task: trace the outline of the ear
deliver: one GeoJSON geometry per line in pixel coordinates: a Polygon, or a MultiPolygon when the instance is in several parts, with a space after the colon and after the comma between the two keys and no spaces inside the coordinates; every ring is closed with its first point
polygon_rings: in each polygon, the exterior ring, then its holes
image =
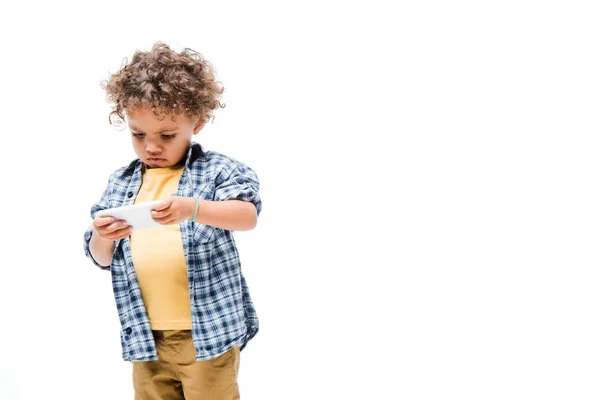
{"type": "Polygon", "coordinates": [[[198,134],[201,129],[205,126],[205,122],[202,122],[198,121],[194,127],[193,133],[194,135],[198,134]]]}

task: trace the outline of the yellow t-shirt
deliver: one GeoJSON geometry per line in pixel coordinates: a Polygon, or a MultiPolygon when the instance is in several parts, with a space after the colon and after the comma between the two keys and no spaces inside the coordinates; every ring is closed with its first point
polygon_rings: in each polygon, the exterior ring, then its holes
{"type": "MultiPolygon", "coordinates": [[[[150,228],[132,232],[130,240],[133,264],[140,287],[143,300],[149,317],[151,328],[155,330],[178,330],[191,329],[191,313],[187,272],[187,266],[181,236],[180,228],[178,224],[150,228]]],[[[147,169],[144,165],[142,169],[142,184],[134,204],[156,200],[164,200],[177,191],[184,166],[156,168],[147,169]]]]}

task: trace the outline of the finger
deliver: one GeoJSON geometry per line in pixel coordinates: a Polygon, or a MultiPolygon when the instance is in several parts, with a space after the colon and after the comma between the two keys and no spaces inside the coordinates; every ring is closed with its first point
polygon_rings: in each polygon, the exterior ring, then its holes
{"type": "Polygon", "coordinates": [[[173,200],[167,200],[163,202],[158,204],[159,205],[155,206],[153,210],[159,211],[163,210],[167,208],[171,205],[172,201],[173,200]]]}
{"type": "Polygon", "coordinates": [[[128,227],[125,227],[109,233],[105,236],[111,240],[115,240],[122,239],[130,235],[132,231],[132,227],[130,226],[126,226],[128,227]]]}
{"type": "Polygon", "coordinates": [[[124,221],[119,221],[111,224],[110,225],[97,228],[96,230],[98,234],[106,238],[115,232],[128,226],[127,225],[124,221]]]}
{"type": "Polygon", "coordinates": [[[172,212],[161,217],[154,217],[154,219],[155,221],[160,223],[163,224],[167,221],[172,218],[172,212]]]}
{"type": "Polygon", "coordinates": [[[106,228],[106,231],[107,233],[112,232],[119,230],[128,226],[127,222],[124,220],[118,220],[111,224],[106,228]]]}
{"type": "Polygon", "coordinates": [[[122,234],[120,236],[121,239],[127,237],[131,235],[133,230],[133,227],[129,226],[128,227],[121,230],[122,232],[122,234]]]}
{"type": "Polygon", "coordinates": [[[152,211],[152,216],[155,220],[158,219],[163,219],[168,217],[171,216],[172,212],[170,211],[161,211],[163,212],[152,211]]]}
{"type": "Polygon", "coordinates": [[[98,227],[101,226],[107,225],[115,220],[115,218],[111,216],[107,216],[103,217],[96,217],[93,221],[93,225],[98,227]]]}
{"type": "Polygon", "coordinates": [[[171,222],[175,220],[172,218],[165,218],[158,221],[156,221],[163,225],[169,225],[173,223],[171,222]]]}

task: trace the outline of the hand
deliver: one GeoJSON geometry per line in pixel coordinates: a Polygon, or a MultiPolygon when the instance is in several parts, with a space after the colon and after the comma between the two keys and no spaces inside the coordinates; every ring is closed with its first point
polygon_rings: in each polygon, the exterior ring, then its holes
{"type": "Polygon", "coordinates": [[[93,228],[97,236],[101,239],[107,241],[114,241],[128,237],[131,233],[133,228],[127,225],[126,221],[122,220],[115,220],[115,218],[110,216],[106,216],[104,217],[96,217],[93,221],[93,228]]]}
{"type": "Polygon", "coordinates": [[[195,200],[192,198],[173,195],[159,203],[151,212],[152,217],[155,221],[163,225],[178,224],[193,217],[195,206],[195,200]]]}

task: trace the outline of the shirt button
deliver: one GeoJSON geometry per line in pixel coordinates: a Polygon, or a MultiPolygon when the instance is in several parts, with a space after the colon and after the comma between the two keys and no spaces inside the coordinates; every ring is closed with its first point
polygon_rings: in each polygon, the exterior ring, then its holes
{"type": "Polygon", "coordinates": [[[132,330],[129,326],[126,330],[127,335],[128,334],[131,334],[132,330]]]}
{"type": "Polygon", "coordinates": [[[128,198],[130,198],[134,195],[133,194],[132,192],[128,192],[127,195],[128,198]]]}
{"type": "Polygon", "coordinates": [[[129,355],[133,355],[134,352],[131,350],[129,351],[129,355]]]}

